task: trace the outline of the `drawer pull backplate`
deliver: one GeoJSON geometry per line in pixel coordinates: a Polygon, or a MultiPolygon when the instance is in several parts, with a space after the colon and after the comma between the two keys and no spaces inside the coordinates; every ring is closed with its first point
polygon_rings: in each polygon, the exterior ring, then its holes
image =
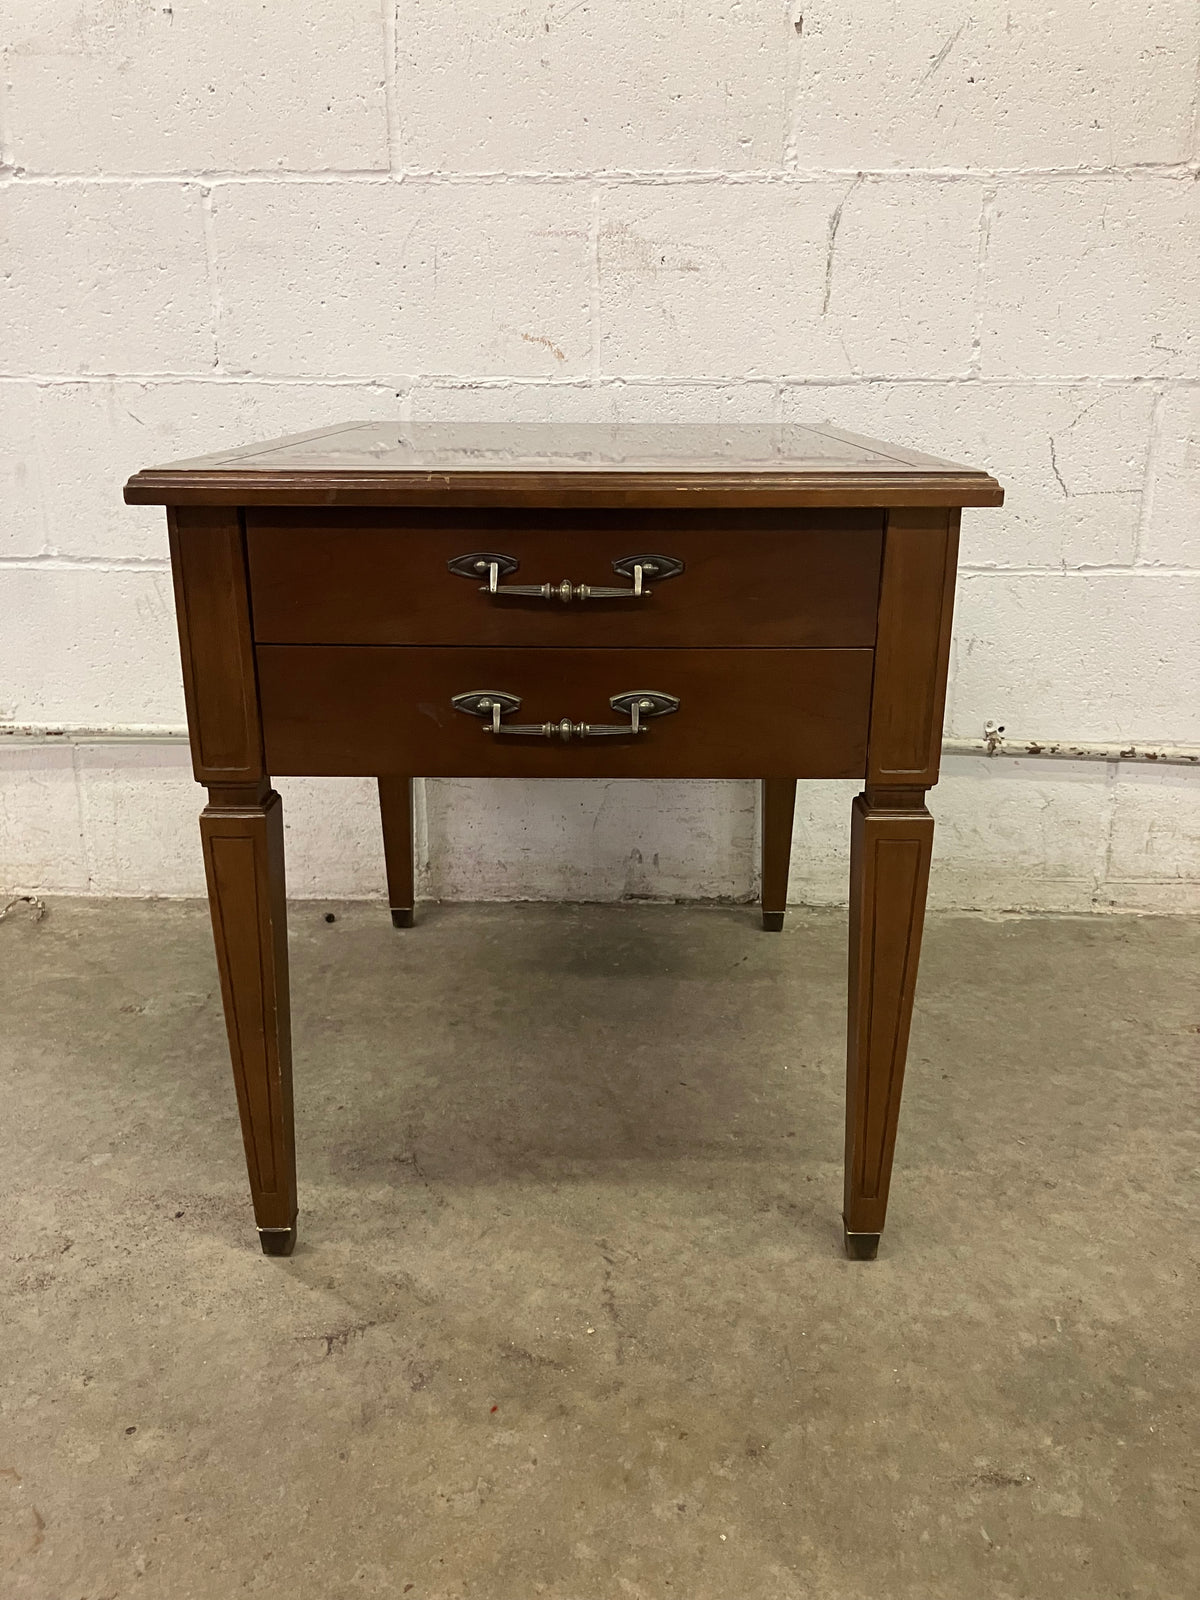
{"type": "Polygon", "coordinates": [[[558,584],[525,585],[501,584],[499,579],[519,569],[519,561],[511,555],[492,552],[475,552],[450,559],[447,566],[452,574],[468,578],[486,578],[480,590],[491,595],[556,600],[566,603],[576,600],[642,598],[650,593],[650,582],[662,582],[683,572],[685,563],[678,558],[656,554],[637,555],[619,558],[612,563],[614,572],[631,580],[628,587],[612,587],[575,584],[565,578],[558,584]]]}
{"type": "Polygon", "coordinates": [[[625,713],[629,722],[608,724],[575,723],[567,719],[539,724],[505,724],[501,718],[520,709],[521,698],[501,691],[476,691],[453,696],[452,703],[455,709],[483,719],[488,733],[563,740],[636,735],[646,732],[645,719],[676,712],[681,702],[675,696],[657,691],[630,691],[614,695],[609,702],[614,711],[625,713]]]}

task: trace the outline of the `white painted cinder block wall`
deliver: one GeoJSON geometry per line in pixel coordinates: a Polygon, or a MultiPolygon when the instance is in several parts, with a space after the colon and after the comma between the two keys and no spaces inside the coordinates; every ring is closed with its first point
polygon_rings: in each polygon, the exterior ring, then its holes
{"type": "MultiPolygon", "coordinates": [[[[186,748],[153,735],[184,720],[162,512],[122,506],[122,479],[144,464],[352,418],[826,419],[991,468],[1009,491],[1005,510],[966,512],[948,732],[972,739],[991,718],[1018,736],[1200,745],[1200,172],[1197,109],[1200,7],[1188,0],[1062,0],[1053,9],[1029,0],[690,0],[472,0],[9,0],[2,12],[0,363],[0,722],[147,730],[132,743],[0,740],[0,888],[55,892],[197,894],[202,883],[186,748]]],[[[933,895],[941,905],[1184,910],[1199,903],[1200,771],[953,755],[933,801],[941,826],[933,895]]],[[[751,784],[428,784],[420,804],[423,893],[449,897],[746,897],[755,889],[755,790],[751,784]]],[[[382,863],[369,784],[284,782],[292,892],[313,896],[381,893],[382,863]]],[[[843,891],[851,784],[809,785],[798,809],[793,887],[797,899],[838,901],[843,891]]]]}

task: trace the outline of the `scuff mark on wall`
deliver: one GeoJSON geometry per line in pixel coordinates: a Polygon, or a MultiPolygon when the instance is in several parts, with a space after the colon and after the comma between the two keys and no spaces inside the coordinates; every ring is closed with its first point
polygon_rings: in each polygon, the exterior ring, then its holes
{"type": "Polygon", "coordinates": [[[521,332],[520,337],[524,342],[542,346],[551,352],[559,362],[566,360],[564,351],[545,335],[537,335],[526,332],[521,332]]]}
{"type": "Polygon", "coordinates": [[[844,207],[857,187],[863,182],[864,176],[860,171],[835,208],[830,218],[827,240],[827,250],[823,299],[821,309],[821,316],[827,315],[831,299],[836,241],[842,218],[844,207]]]}
{"type": "Polygon", "coordinates": [[[946,41],[933,59],[929,67],[919,80],[918,87],[922,86],[937,73],[961,36],[971,19],[967,17],[951,37],[946,41]]]}
{"type": "Polygon", "coordinates": [[[721,264],[716,252],[706,247],[665,238],[642,235],[631,224],[623,222],[609,222],[600,229],[601,250],[613,272],[654,278],[661,272],[700,273],[707,267],[721,264]]]}

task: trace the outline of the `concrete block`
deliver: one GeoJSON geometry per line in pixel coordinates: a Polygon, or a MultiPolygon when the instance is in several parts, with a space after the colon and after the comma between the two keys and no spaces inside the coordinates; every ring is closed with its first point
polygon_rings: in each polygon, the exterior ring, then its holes
{"type": "Polygon", "coordinates": [[[587,254],[591,213],[584,189],[559,186],[293,183],[284,185],[221,185],[214,192],[214,224],[221,305],[220,344],[223,361],[232,369],[277,374],[357,376],[413,372],[565,377],[588,370],[590,343],[587,254]]]}
{"type": "Polygon", "coordinates": [[[68,383],[43,386],[40,393],[39,424],[42,440],[56,441],[52,471],[46,474],[45,497],[49,547],[65,555],[167,558],[166,520],[161,506],[125,506],[120,493],[128,475],[143,467],[357,418],[394,418],[401,406],[397,390],[378,386],[191,380],[68,383]]]}
{"type": "Polygon", "coordinates": [[[964,372],[970,359],[980,200],[977,186],[853,180],[836,184],[693,186],[630,189],[603,193],[600,238],[600,303],[603,371],[617,375],[704,374],[750,377],[768,374],[841,377],[862,374],[964,372]]]}
{"type": "Polygon", "coordinates": [[[0,720],[93,728],[120,725],[182,726],[185,719],[170,573],[161,569],[65,567],[9,568],[5,575],[4,626],[0,633],[0,720]]]}
{"type": "Polygon", "coordinates": [[[382,30],[379,0],[338,0],[338,5],[223,5],[216,9],[195,0],[98,6],[78,0],[23,0],[5,29],[4,60],[10,135],[17,166],[31,171],[116,174],[253,169],[388,168],[382,30]]]}
{"type": "Polygon", "coordinates": [[[455,383],[417,383],[412,392],[412,418],[419,421],[447,421],[576,422],[749,423],[774,421],[777,413],[776,385],[768,381],[733,384],[601,383],[479,385],[466,381],[455,383]]]}
{"type": "Polygon", "coordinates": [[[427,780],[428,862],[420,874],[418,893],[431,898],[486,900],[744,899],[754,891],[754,785],[735,782],[634,782],[427,780]]]}
{"type": "MultiPolygon", "coordinates": [[[[841,906],[847,903],[852,801],[863,786],[860,781],[804,782],[797,790],[789,880],[789,901],[796,904],[841,906]]],[[[756,868],[755,883],[761,889],[761,877],[756,868]]],[[[755,846],[760,848],[761,816],[759,822],[760,834],[755,846]]]]}
{"type": "MultiPolygon", "coordinates": [[[[80,744],[77,755],[81,809],[87,844],[88,874],[63,883],[61,870],[53,886],[60,892],[125,895],[202,896],[206,891],[198,818],[206,800],[205,790],[194,781],[187,743],[157,741],[80,744]]],[[[385,876],[376,787],[373,780],[296,778],[277,781],[284,808],[287,891],[290,899],[385,898],[385,876]]]]}
{"type": "Polygon", "coordinates": [[[278,780],[275,785],[283,800],[288,897],[303,899],[370,898],[383,902],[387,893],[377,785],[373,779],[333,778],[290,778],[278,780]]]}
{"type": "Polygon", "coordinates": [[[126,371],[201,371],[212,367],[214,349],[199,188],[170,185],[11,185],[0,186],[0,234],[8,239],[5,270],[0,275],[0,325],[5,329],[0,357],[4,370],[18,375],[126,371]]]}
{"type": "Polygon", "coordinates": [[[39,390],[34,383],[0,383],[0,437],[3,441],[0,458],[0,554],[6,557],[35,556],[46,548],[45,492],[47,487],[44,477],[39,436],[39,390]]]}
{"type": "Polygon", "coordinates": [[[982,371],[985,376],[1194,376],[1200,356],[1200,326],[1194,310],[1200,301],[1200,186],[1190,179],[1138,176],[1080,181],[1056,180],[1002,185],[995,203],[986,262],[982,335],[982,371]]]}
{"type": "Polygon", "coordinates": [[[1119,767],[1115,787],[1111,850],[1103,900],[1115,908],[1200,913],[1200,768],[1132,766],[1119,767]]]}
{"type": "Polygon", "coordinates": [[[1049,7],[1027,0],[981,7],[967,13],[951,0],[897,0],[865,10],[851,0],[805,0],[798,56],[794,146],[800,167],[1028,167],[1112,166],[1187,160],[1196,57],[1200,42],[1200,11],[1172,0],[1137,0],[1128,8],[1075,0],[1049,7]]]}
{"type": "Polygon", "coordinates": [[[494,171],[696,168],[740,169],[780,165],[785,143],[789,43],[794,33],[785,7],[772,0],[749,0],[733,6],[710,0],[690,4],[582,5],[562,0],[537,8],[512,0],[483,8],[463,0],[400,0],[397,10],[397,94],[404,165],[420,169],[494,171]]]}
{"type": "Polygon", "coordinates": [[[963,565],[1056,568],[1132,563],[1136,545],[1154,396],[1148,385],[1039,385],[969,381],[961,383],[882,384],[788,388],[783,395],[783,416],[795,422],[830,420],[839,426],[989,469],[1005,486],[1004,508],[964,511],[960,560],[963,565]]]}
{"type": "MultiPolygon", "coordinates": [[[[951,756],[944,759],[942,779],[927,801],[937,823],[929,904],[945,909],[1028,910],[1081,912],[1090,910],[1104,859],[1111,802],[1106,766],[1092,763],[1055,763],[951,756]]],[[[797,794],[788,899],[796,904],[845,906],[848,892],[851,805],[860,782],[802,783],[797,794]]]]}
{"type": "Polygon", "coordinates": [[[76,758],[90,869],[89,893],[107,895],[202,896],[206,891],[198,818],[207,797],[192,777],[190,753],[186,743],[159,741],[143,744],[80,744],[76,758]]]}
{"type": "MultiPolygon", "coordinates": [[[[950,756],[929,804],[938,822],[929,903],[943,909],[1079,913],[1095,908],[1188,913],[1200,909],[1200,772],[1189,769],[950,756]]],[[[657,784],[654,811],[634,784],[489,785],[428,781],[417,786],[416,823],[419,894],[450,899],[573,898],[583,900],[702,898],[752,899],[758,892],[755,784],[657,784]],[[429,789],[432,828],[427,835],[422,789],[429,789]]],[[[10,893],[199,895],[205,892],[197,821],[205,794],[192,780],[187,745],[157,741],[71,746],[0,740],[0,888],[10,893]]],[[[283,779],[277,785],[284,799],[288,892],[292,900],[383,899],[384,873],[375,786],[370,779],[283,779]]],[[[790,897],[793,904],[844,905],[848,886],[850,805],[858,783],[803,784],[798,793],[790,897]]]]}
{"type": "Polygon", "coordinates": [[[948,727],[954,735],[978,737],[988,718],[1004,725],[1012,737],[1183,744],[1200,743],[1200,698],[1194,690],[1200,679],[1200,575],[1185,578],[1139,572],[1039,575],[967,574],[960,579],[948,727]]]}
{"type": "Polygon", "coordinates": [[[0,894],[87,893],[89,878],[72,751],[69,745],[0,738],[0,894]]]}
{"type": "Polygon", "coordinates": [[[1148,501],[1148,518],[1138,556],[1140,564],[1200,568],[1200,386],[1191,385],[1170,390],[1163,397],[1157,420],[1158,429],[1152,459],[1148,501]]]}
{"type": "Polygon", "coordinates": [[[941,780],[927,801],[937,823],[930,888],[930,906],[958,909],[1084,912],[1092,909],[1095,892],[1104,872],[1112,803],[1107,764],[961,756],[945,757],[941,780]]]}

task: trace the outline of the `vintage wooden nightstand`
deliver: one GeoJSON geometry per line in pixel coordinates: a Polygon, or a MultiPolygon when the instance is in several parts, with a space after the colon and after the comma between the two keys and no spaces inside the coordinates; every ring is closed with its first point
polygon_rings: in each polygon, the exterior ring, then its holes
{"type": "Polygon", "coordinates": [[[861,777],[852,823],[845,1237],[851,1255],[873,1258],[885,1217],[934,829],[923,799],[938,774],[960,507],[1001,505],[1003,492],[988,474],[823,427],[416,425],[354,423],[138,473],[125,488],[126,501],[167,505],[195,778],[209,789],[201,830],[222,992],[256,1220],[264,1252],[289,1255],[297,1234],[281,805],[268,774],[378,776],[392,921],[408,927],[414,912],[409,790],[412,775],[762,779],[762,919],[767,930],[783,926],[796,780],[861,777]]]}

